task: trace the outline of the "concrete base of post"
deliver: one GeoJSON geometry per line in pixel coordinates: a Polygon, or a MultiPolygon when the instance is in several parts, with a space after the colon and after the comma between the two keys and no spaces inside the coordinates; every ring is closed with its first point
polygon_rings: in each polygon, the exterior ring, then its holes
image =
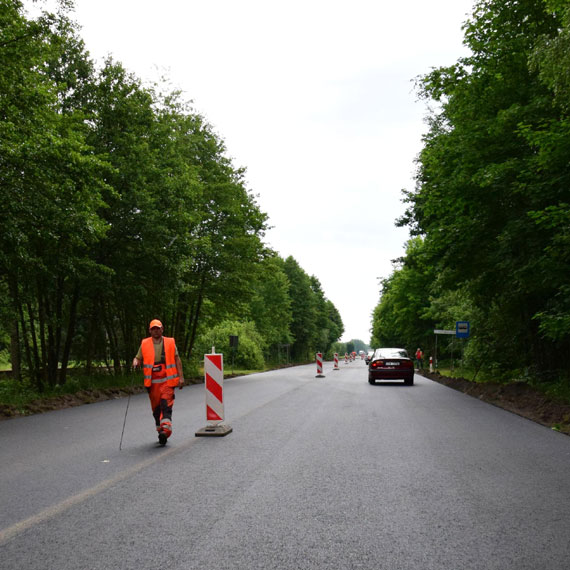
{"type": "Polygon", "coordinates": [[[220,424],[218,425],[208,425],[194,433],[196,437],[208,436],[213,437],[222,437],[227,435],[233,431],[233,429],[230,425],[220,424]]]}
{"type": "Polygon", "coordinates": [[[325,375],[321,374],[318,374],[314,377],[319,378],[325,378],[325,375]]]}

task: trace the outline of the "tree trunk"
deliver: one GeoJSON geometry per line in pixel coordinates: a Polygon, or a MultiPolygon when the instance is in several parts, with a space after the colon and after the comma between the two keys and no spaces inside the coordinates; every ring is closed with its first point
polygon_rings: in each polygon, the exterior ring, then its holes
{"type": "Polygon", "coordinates": [[[197,326],[200,314],[203,297],[203,293],[205,288],[205,280],[206,282],[205,274],[203,274],[201,280],[198,296],[195,307],[195,311],[193,316],[192,329],[189,345],[188,349],[187,356],[190,357],[193,349],[195,340],[196,338],[197,326]]]}
{"type": "Polygon", "coordinates": [[[174,305],[173,318],[172,322],[173,322],[174,337],[179,339],[179,351],[183,344],[183,331],[184,315],[181,308],[181,299],[179,295],[177,301],[174,305]]]}
{"type": "Polygon", "coordinates": [[[86,343],[86,375],[91,375],[92,363],[95,352],[97,333],[98,318],[96,312],[94,299],[90,309],[88,333],[86,343]]]}
{"type": "Polygon", "coordinates": [[[20,338],[17,318],[13,318],[11,322],[10,345],[10,358],[13,378],[18,381],[21,381],[20,351],[20,338]]]}
{"type": "Polygon", "coordinates": [[[59,382],[61,386],[66,383],[66,376],[70,353],[75,330],[77,307],[79,299],[79,286],[76,284],[74,288],[71,301],[68,328],[66,336],[64,348],[62,356],[61,369],[59,375],[59,382]]]}
{"type": "Polygon", "coordinates": [[[60,355],[61,353],[61,345],[63,322],[63,300],[65,279],[61,276],[57,278],[56,299],[56,316],[54,330],[53,364],[52,362],[54,382],[57,382],[60,355]]]}
{"type": "MultiPolygon", "coordinates": [[[[52,348],[49,321],[48,316],[50,312],[49,307],[49,300],[44,295],[44,288],[38,277],[37,282],[38,316],[39,326],[39,332],[41,352],[41,367],[43,380],[47,380],[50,386],[55,385],[56,381],[50,366],[51,362],[50,356],[52,348]],[[46,342],[46,323],[48,332],[47,335],[47,345],[46,342]]],[[[32,333],[35,340],[35,327],[31,324],[32,333]]],[[[34,347],[37,343],[34,339],[34,347]]],[[[32,315],[30,311],[30,319],[32,315]]]]}
{"type": "Polygon", "coordinates": [[[15,276],[10,276],[9,281],[9,288],[16,314],[16,318],[20,320],[20,328],[22,332],[22,339],[26,361],[30,375],[32,375],[33,368],[33,364],[27,331],[23,307],[20,299],[18,286],[15,276]]]}
{"type": "Polygon", "coordinates": [[[108,318],[107,311],[103,311],[104,321],[105,326],[109,343],[109,346],[115,374],[119,374],[121,370],[121,366],[120,355],[119,350],[117,344],[117,340],[115,332],[108,318]]]}
{"type": "Polygon", "coordinates": [[[188,302],[187,304],[186,311],[184,317],[184,322],[187,322],[183,338],[183,353],[185,354],[189,353],[190,335],[191,335],[193,314],[194,314],[195,300],[192,303],[188,302]]]}
{"type": "Polygon", "coordinates": [[[10,346],[10,350],[12,373],[15,379],[19,381],[21,380],[21,359],[20,338],[18,322],[19,314],[19,303],[18,288],[16,280],[14,276],[10,276],[8,279],[8,288],[12,304],[14,317],[11,324],[10,346]]]}
{"type": "Polygon", "coordinates": [[[32,341],[32,346],[33,366],[30,370],[35,378],[38,389],[43,390],[45,378],[45,367],[42,368],[39,351],[36,330],[34,314],[30,303],[27,303],[28,317],[30,328],[30,334],[32,341]]]}

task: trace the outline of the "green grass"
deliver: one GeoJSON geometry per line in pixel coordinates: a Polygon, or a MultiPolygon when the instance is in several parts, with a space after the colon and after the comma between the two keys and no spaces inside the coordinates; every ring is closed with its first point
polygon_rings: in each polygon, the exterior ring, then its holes
{"type": "MultiPolygon", "coordinates": [[[[484,383],[491,382],[501,384],[508,384],[518,382],[526,383],[547,396],[554,401],[559,403],[570,404],[570,381],[564,378],[554,381],[547,382],[535,380],[517,371],[504,374],[499,378],[491,373],[479,371],[475,378],[475,383],[484,383]]],[[[456,367],[452,371],[451,368],[443,367],[437,368],[441,375],[452,378],[463,378],[472,381],[475,375],[475,369],[456,367]]]]}
{"type": "Polygon", "coordinates": [[[242,376],[261,372],[268,371],[274,369],[274,367],[266,366],[262,369],[244,369],[236,367],[232,369],[231,365],[224,367],[224,376],[226,377],[230,375],[237,376],[242,376]]]}
{"type": "Polygon", "coordinates": [[[141,378],[128,374],[121,375],[105,374],[95,374],[90,376],[84,375],[71,375],[64,385],[56,385],[52,387],[45,387],[41,392],[30,380],[25,379],[20,382],[12,379],[0,379],[0,404],[11,406],[21,409],[33,401],[52,398],[68,394],[75,394],[80,391],[91,390],[97,390],[109,388],[121,388],[128,387],[133,383],[142,382],[141,378]]]}
{"type": "MultiPolygon", "coordinates": [[[[127,388],[133,385],[142,385],[142,374],[139,372],[117,375],[105,372],[100,372],[89,375],[70,369],[66,383],[52,387],[46,387],[41,393],[28,378],[20,382],[8,378],[0,379],[0,405],[14,407],[19,410],[23,410],[26,405],[34,401],[48,399],[69,394],[75,394],[82,391],[123,388],[127,388]]],[[[202,382],[204,377],[203,368],[185,367],[185,374],[186,384],[202,382]],[[192,375],[187,373],[192,369],[192,375]]],[[[268,365],[263,370],[245,369],[237,367],[232,368],[225,365],[224,376],[241,376],[273,369],[268,365]]]]}
{"type": "Polygon", "coordinates": [[[447,366],[442,366],[438,368],[439,373],[444,376],[454,378],[464,378],[471,381],[475,378],[475,382],[486,382],[493,381],[493,379],[480,371],[477,374],[477,371],[473,369],[464,367],[456,366],[452,369],[447,366]]]}
{"type": "Polygon", "coordinates": [[[554,401],[567,404],[570,404],[570,382],[562,380],[558,382],[538,383],[532,385],[533,387],[542,392],[554,401]]]}
{"type": "Polygon", "coordinates": [[[29,382],[19,382],[9,379],[0,380],[0,404],[9,406],[13,406],[20,410],[28,403],[38,398],[38,394],[30,384],[29,382]]]}

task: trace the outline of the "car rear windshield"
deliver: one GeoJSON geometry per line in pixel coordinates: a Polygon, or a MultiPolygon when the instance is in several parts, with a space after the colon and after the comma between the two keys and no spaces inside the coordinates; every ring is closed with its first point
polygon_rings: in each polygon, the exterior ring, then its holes
{"type": "Polygon", "coordinates": [[[400,350],[378,350],[375,355],[375,358],[380,358],[384,359],[389,358],[408,358],[408,354],[404,349],[400,350]]]}

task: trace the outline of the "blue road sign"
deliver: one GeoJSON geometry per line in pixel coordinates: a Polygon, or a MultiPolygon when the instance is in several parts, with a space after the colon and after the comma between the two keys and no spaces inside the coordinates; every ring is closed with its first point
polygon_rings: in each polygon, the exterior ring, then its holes
{"type": "Polygon", "coordinates": [[[470,332],[470,322],[468,321],[457,321],[456,324],[456,338],[469,338],[470,332]]]}

